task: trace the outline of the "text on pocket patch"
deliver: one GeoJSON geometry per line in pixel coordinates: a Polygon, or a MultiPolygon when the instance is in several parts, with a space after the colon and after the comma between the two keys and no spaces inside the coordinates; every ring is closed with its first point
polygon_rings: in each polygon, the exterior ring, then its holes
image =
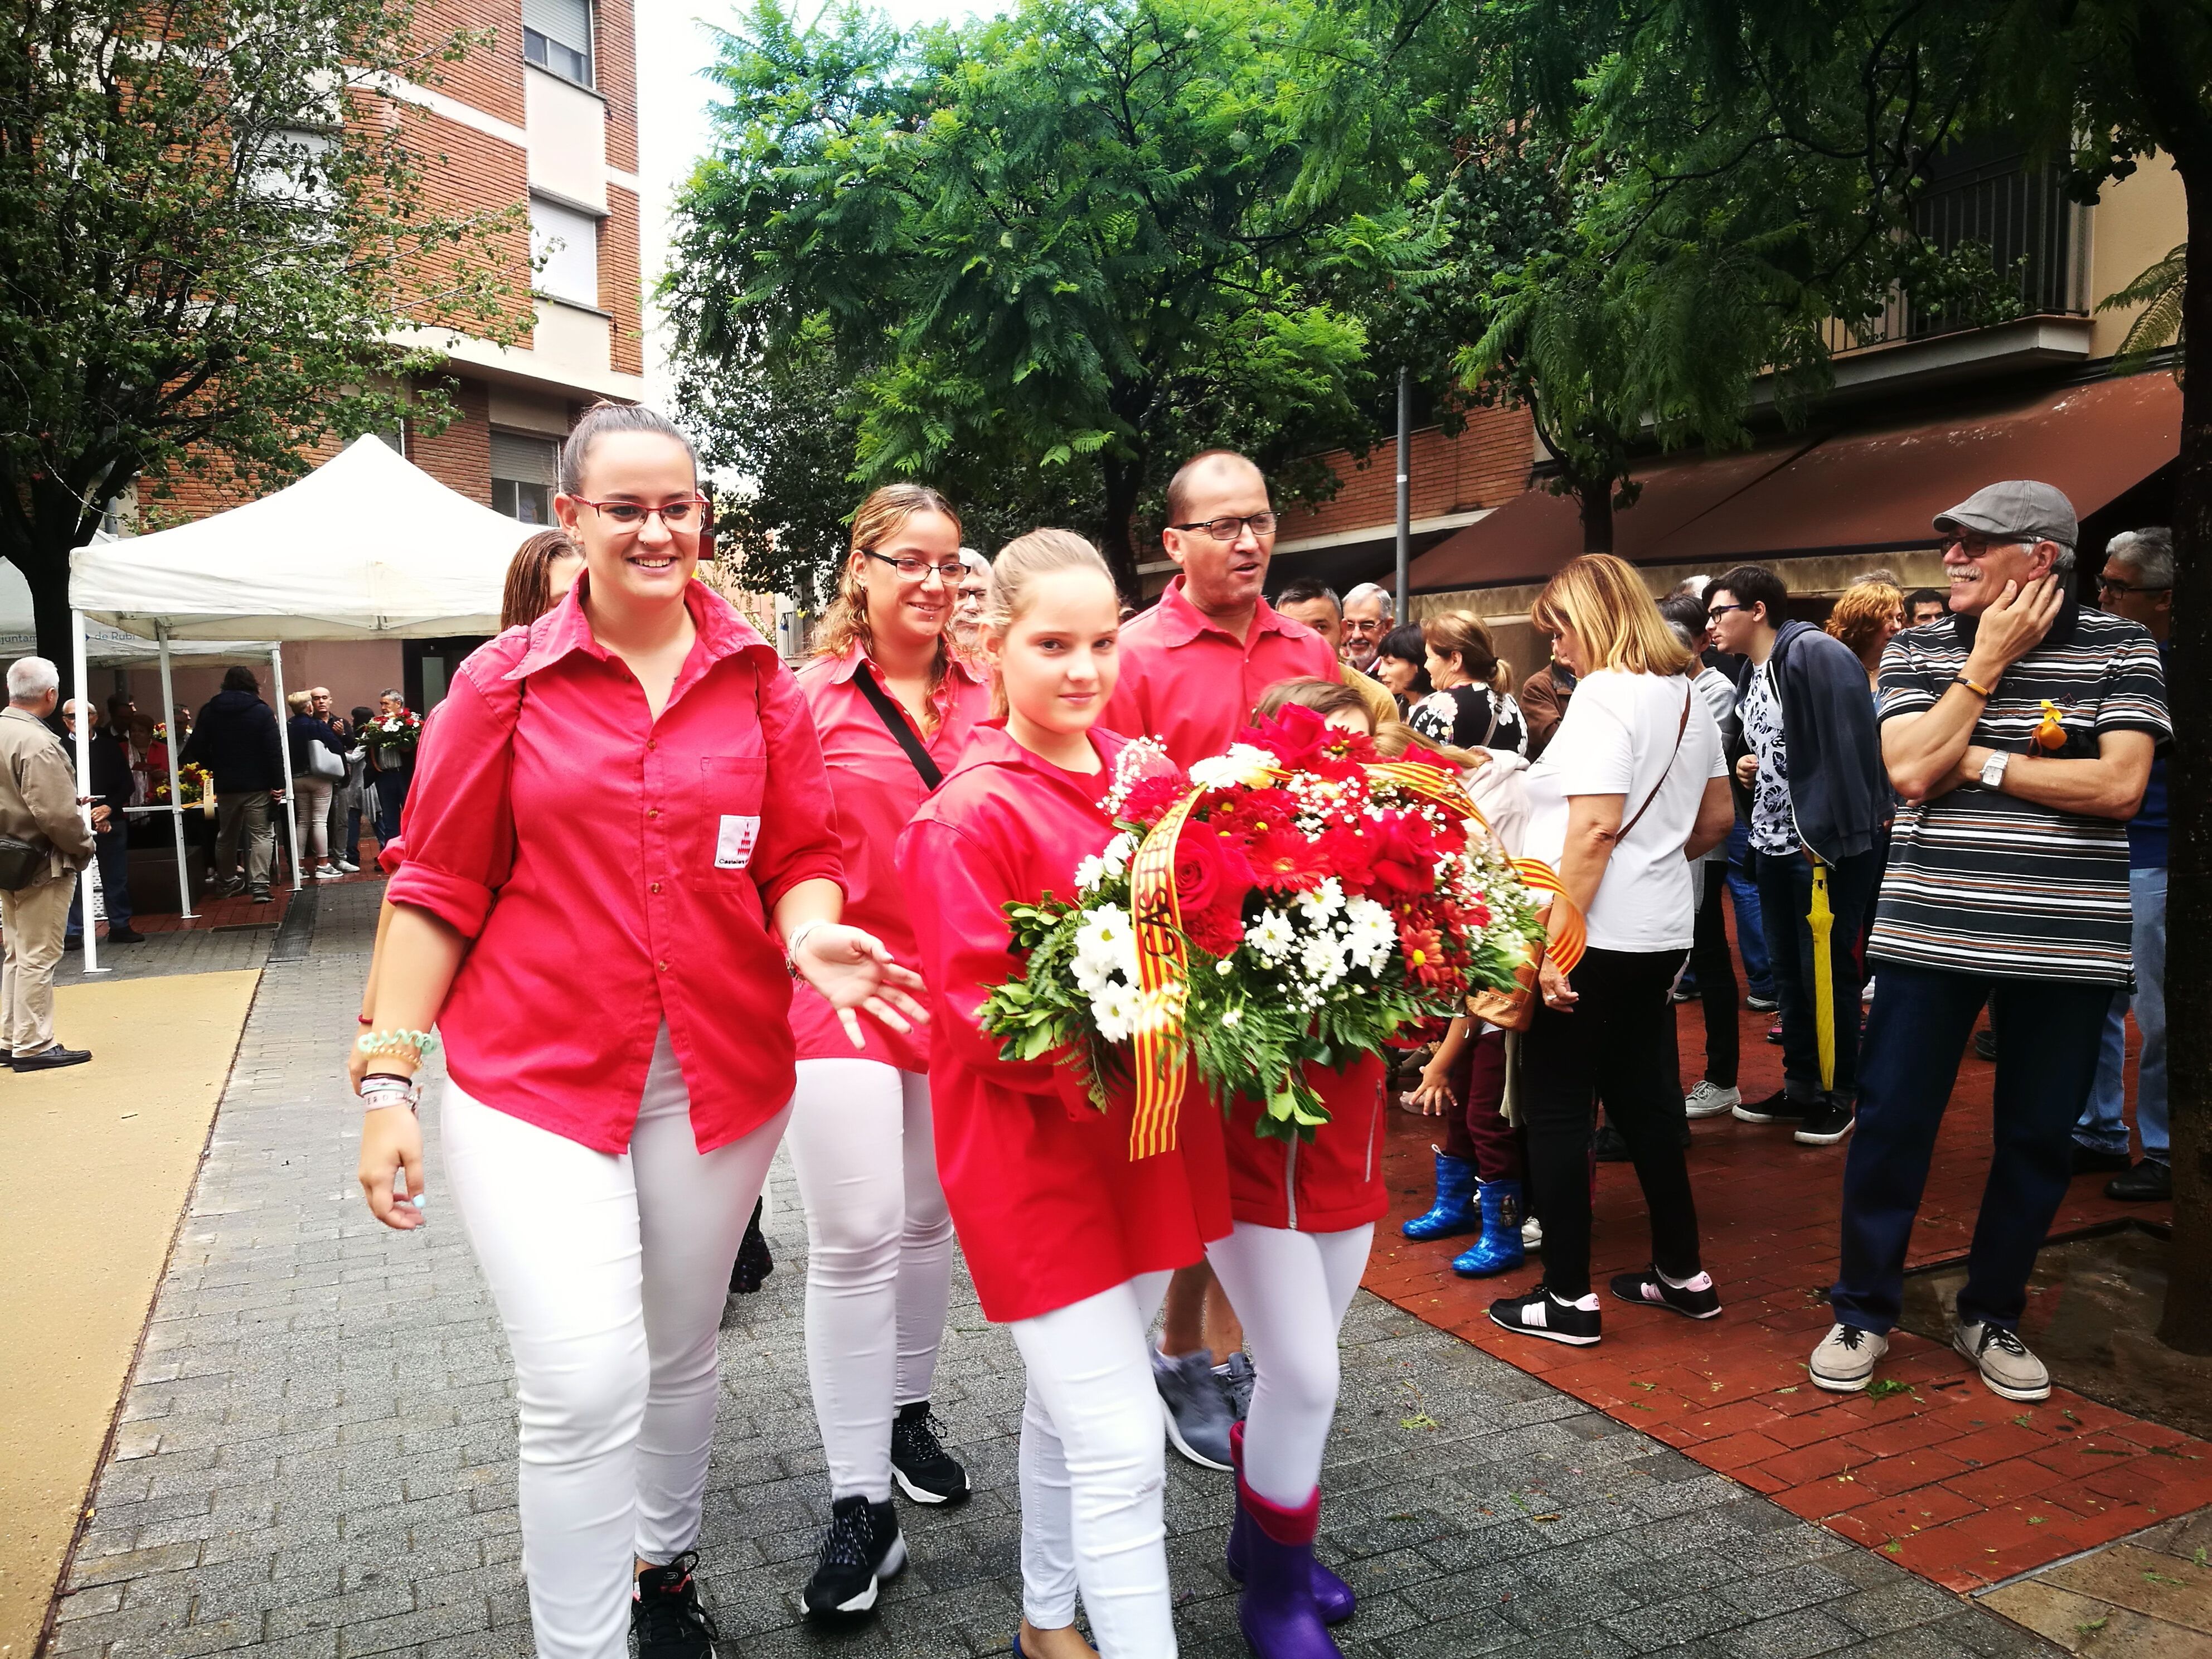
{"type": "Polygon", "coordinates": [[[714,862],[717,869],[742,870],[747,866],[757,840],[761,822],[759,816],[722,815],[720,819],[714,862]]]}

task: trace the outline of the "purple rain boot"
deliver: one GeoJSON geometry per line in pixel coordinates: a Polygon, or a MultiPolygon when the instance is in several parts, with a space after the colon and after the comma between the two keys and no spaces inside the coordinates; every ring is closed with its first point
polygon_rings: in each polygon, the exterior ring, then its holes
{"type": "MultiPolygon", "coordinates": [[[[1244,1488],[1243,1480],[1244,1425],[1240,1422],[1232,1426],[1231,1442],[1233,1465],[1237,1475],[1236,1510],[1227,1547],[1226,1567],[1233,1581],[1241,1586],[1245,1582],[1252,1523],[1243,1499],[1244,1488]]],[[[1356,1610],[1356,1595],[1348,1584],[1316,1558],[1313,1562],[1313,1595],[1323,1624],[1334,1626],[1350,1620],[1356,1610]]]]}
{"type": "Polygon", "coordinates": [[[1322,1619],[1314,1593],[1314,1540],[1317,1531],[1320,1498],[1317,1487],[1304,1505],[1293,1510],[1272,1503],[1251,1491],[1241,1474],[1237,1477],[1240,1503],[1250,1519],[1245,1533],[1247,1578],[1239,1603],[1239,1626],[1256,1659],[1344,1659],[1322,1619]]]}

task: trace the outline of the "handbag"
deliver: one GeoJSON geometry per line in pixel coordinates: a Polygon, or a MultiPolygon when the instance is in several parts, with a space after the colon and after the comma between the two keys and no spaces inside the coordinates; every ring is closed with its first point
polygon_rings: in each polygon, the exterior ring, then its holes
{"type": "Polygon", "coordinates": [[[44,844],[0,835],[0,890],[19,891],[40,879],[50,867],[50,849],[44,844]]]}
{"type": "Polygon", "coordinates": [[[343,780],[348,771],[344,759],[318,738],[310,738],[309,753],[309,772],[313,777],[336,781],[343,780]]]}
{"type": "Polygon", "coordinates": [[[854,679],[864,696],[911,763],[929,792],[933,792],[943,781],[944,775],[915,732],[910,721],[876,679],[869,665],[863,661],[855,666],[854,679]]]}

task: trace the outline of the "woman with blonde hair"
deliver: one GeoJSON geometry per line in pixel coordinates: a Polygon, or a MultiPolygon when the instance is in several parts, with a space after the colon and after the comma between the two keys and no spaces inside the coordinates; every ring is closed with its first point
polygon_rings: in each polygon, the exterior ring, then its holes
{"type": "Polygon", "coordinates": [[[1850,586],[1837,600],[1824,630],[1851,649],[1867,672],[1870,690],[1878,686],[1880,665],[1886,645],[1906,625],[1903,592],[1889,583],[1869,580],[1850,586]]]}
{"type": "Polygon", "coordinates": [[[1434,691],[1412,706],[1406,720],[1425,738],[1463,750],[1493,749],[1526,755],[1529,734],[1527,722],[1512,693],[1512,666],[1497,653],[1488,627],[1470,611],[1456,611],[1428,617],[1420,624],[1427,673],[1434,691]]]}
{"type": "Polygon", "coordinates": [[[1531,782],[1540,797],[1527,851],[1553,864],[1587,921],[1588,951],[1569,977],[1544,963],[1541,1001],[1522,1044],[1522,1092],[1535,1211],[1544,1218],[1545,1279],[1530,1293],[1494,1302],[1490,1316],[1502,1328],[1575,1346],[1594,1346],[1601,1337],[1601,1306],[1589,1285],[1590,1196],[1588,1175],[1594,1106],[1599,1100],[1629,1145],[1651,1222],[1652,1269],[1615,1278],[1611,1289],[1622,1300],[1706,1319],[1720,1313],[1718,1294],[1701,1263],[1696,1213],[1677,1129],[1681,1115],[1668,992],[1693,939],[1694,887],[1691,863],[1724,839],[1734,817],[1719,731],[1687,675],[1696,659],[1662,617],[1634,569],[1612,555],[1591,554],[1571,561],[1538,597],[1530,620],[1577,678],[1576,693],[1531,782]]]}
{"type": "MultiPolygon", "coordinates": [[[[936,1168],[929,1082],[931,1033],[871,1026],[858,1053],[823,997],[799,986],[791,1001],[798,1082],[788,1139],[809,1237],[805,1332],[811,1387],[830,1481],[831,1519],[801,1604],[814,1617],[869,1613],[877,1605],[878,1581],[902,1566],[906,1550],[891,1498],[894,1482],[912,1502],[934,1505],[967,1498],[968,1475],[939,1441],[929,1400],[947,1311],[953,1231],[936,1168]]],[[[964,566],[959,517],[943,495],[917,483],[879,487],[855,511],[836,597],[822,621],[812,659],[797,676],[819,739],[836,806],[846,887],[844,920],[878,938],[897,960],[914,958],[914,930],[893,854],[901,830],[954,766],[989,703],[980,673],[949,636],[964,566]]]]}

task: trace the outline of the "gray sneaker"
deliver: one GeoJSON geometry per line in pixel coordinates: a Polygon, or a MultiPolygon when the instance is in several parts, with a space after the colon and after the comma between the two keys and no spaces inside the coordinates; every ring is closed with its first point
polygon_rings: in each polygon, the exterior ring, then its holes
{"type": "Polygon", "coordinates": [[[1230,1438],[1232,1419],[1221,1382],[1213,1372],[1209,1354],[1201,1351],[1170,1358],[1155,1349],[1152,1353],[1153,1374],[1162,1402],[1169,1439],[1181,1455],[1201,1467],[1225,1472],[1231,1468],[1230,1438]]]}
{"type": "Polygon", "coordinates": [[[2002,1397],[2015,1401],[2032,1402],[2045,1400],[2051,1390],[2047,1368],[2030,1352],[2014,1331],[1989,1323],[1956,1321],[1952,1346],[1978,1368],[1987,1388],[2002,1397]]]}
{"type": "Polygon", "coordinates": [[[1818,1388],[1832,1392],[1859,1392],[1869,1387],[1876,1364],[1889,1349],[1887,1336],[1838,1322],[1815,1348],[1808,1367],[1811,1380],[1818,1388]]]}
{"type": "Polygon", "coordinates": [[[1704,1118],[1729,1113],[1742,1102],[1740,1091],[1734,1087],[1723,1088],[1708,1080],[1699,1080],[1685,1098],[1685,1115],[1691,1119],[1704,1118]]]}
{"type": "Polygon", "coordinates": [[[1216,1368],[1214,1375],[1229,1407],[1233,1420],[1241,1422],[1246,1419],[1257,1376],[1248,1356],[1240,1351],[1232,1353],[1222,1367],[1216,1368]]]}

